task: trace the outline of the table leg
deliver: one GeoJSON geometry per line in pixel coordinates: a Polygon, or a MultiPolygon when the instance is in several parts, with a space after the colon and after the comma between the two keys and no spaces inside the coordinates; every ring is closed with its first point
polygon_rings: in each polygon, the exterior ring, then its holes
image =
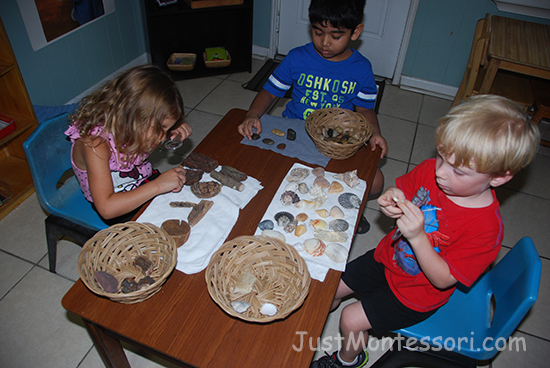
{"type": "Polygon", "coordinates": [[[101,356],[107,368],[130,368],[130,365],[119,340],[109,335],[99,326],[86,321],[84,321],[87,328],[97,349],[101,356]]]}
{"type": "Polygon", "coordinates": [[[499,61],[494,58],[490,60],[490,62],[482,84],[480,88],[479,94],[488,94],[491,88],[497,73],[500,66],[500,61],[499,61]]]}

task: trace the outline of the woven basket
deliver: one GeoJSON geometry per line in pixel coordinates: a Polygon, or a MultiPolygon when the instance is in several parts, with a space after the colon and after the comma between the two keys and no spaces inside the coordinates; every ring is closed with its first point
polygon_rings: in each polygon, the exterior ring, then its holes
{"type": "Polygon", "coordinates": [[[365,143],[373,135],[373,127],[363,115],[349,110],[338,108],[330,108],[326,109],[320,109],[313,112],[307,117],[305,123],[307,132],[311,137],[316,147],[324,155],[333,159],[346,159],[354,155],[365,143]],[[354,143],[340,143],[328,141],[321,138],[323,130],[334,129],[340,127],[351,136],[356,134],[357,137],[354,143]]]}
{"type": "Polygon", "coordinates": [[[196,62],[197,55],[193,53],[172,53],[167,62],[167,66],[170,70],[179,71],[188,71],[193,70],[196,62]],[[183,58],[192,60],[192,62],[191,63],[183,64],[175,64],[175,61],[179,58],[183,58]]]}
{"type": "Polygon", "coordinates": [[[240,236],[223,244],[218,251],[214,253],[206,270],[206,280],[209,293],[212,298],[224,311],[230,315],[247,321],[263,323],[287,317],[293,311],[301,306],[309,291],[311,279],[305,262],[293,247],[277,239],[264,236],[240,236]],[[240,296],[233,293],[236,281],[243,272],[252,273],[256,278],[252,292],[240,296]],[[235,300],[244,300],[252,305],[243,313],[236,312],[230,304],[235,300]],[[264,303],[271,303],[277,307],[277,313],[272,316],[267,316],[260,313],[260,309],[264,303]]]}
{"type": "Polygon", "coordinates": [[[96,294],[108,298],[113,301],[128,304],[136,303],[147,299],[159,291],[164,283],[175,267],[177,259],[177,248],[174,239],[163,230],[151,224],[134,222],[127,222],[114,225],[98,232],[84,244],[78,260],[78,273],[85,285],[96,294]],[[148,275],[156,281],[152,284],[137,291],[126,293],[119,292],[115,293],[108,293],[100,286],[95,276],[95,271],[104,271],[114,276],[120,284],[125,278],[133,278],[137,281],[145,277],[140,268],[134,265],[134,261],[138,256],[143,256],[149,259],[153,265],[148,275]]]}
{"type": "Polygon", "coordinates": [[[207,52],[203,52],[203,60],[207,68],[217,68],[226,67],[230,65],[231,63],[231,56],[228,50],[226,50],[226,53],[227,59],[223,60],[207,60],[206,53],[207,52]]]}

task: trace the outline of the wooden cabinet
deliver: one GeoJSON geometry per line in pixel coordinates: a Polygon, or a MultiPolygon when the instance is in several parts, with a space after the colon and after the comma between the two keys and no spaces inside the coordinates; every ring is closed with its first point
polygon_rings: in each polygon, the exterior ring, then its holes
{"type": "Polygon", "coordinates": [[[15,120],[15,131],[0,139],[0,182],[0,186],[8,185],[13,195],[10,200],[0,206],[0,220],[35,191],[22,145],[25,140],[37,125],[37,120],[20,71],[2,21],[0,20],[0,114],[15,120]]]}
{"type": "Polygon", "coordinates": [[[247,71],[251,73],[252,63],[252,37],[253,15],[253,0],[242,0],[242,4],[233,4],[237,1],[228,0],[206,1],[196,1],[197,4],[210,5],[203,8],[192,8],[186,1],[180,0],[178,3],[160,7],[155,0],[144,0],[145,6],[150,51],[153,63],[169,73],[173,80],[178,80],[247,71]],[[231,58],[231,63],[228,67],[214,68],[206,68],[202,54],[206,48],[223,46],[229,51],[231,58]],[[167,68],[166,64],[172,53],[193,53],[197,55],[197,59],[194,69],[190,71],[172,71],[167,68]]]}

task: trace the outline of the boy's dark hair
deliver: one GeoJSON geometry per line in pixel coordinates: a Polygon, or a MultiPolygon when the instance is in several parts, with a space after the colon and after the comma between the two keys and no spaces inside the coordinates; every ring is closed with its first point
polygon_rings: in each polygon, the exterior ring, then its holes
{"type": "Polygon", "coordinates": [[[353,31],[363,20],[363,14],[366,0],[312,0],[309,7],[309,18],[311,24],[318,24],[325,25],[330,22],[331,27],[348,29],[353,31]]]}

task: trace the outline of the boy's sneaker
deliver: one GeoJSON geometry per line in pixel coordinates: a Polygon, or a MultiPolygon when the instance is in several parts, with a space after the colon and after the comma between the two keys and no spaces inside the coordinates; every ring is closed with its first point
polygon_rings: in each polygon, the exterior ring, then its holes
{"type": "Polygon", "coordinates": [[[310,368],[355,368],[364,367],[367,363],[369,358],[367,351],[363,351],[359,354],[358,358],[357,363],[351,366],[346,366],[341,363],[337,356],[337,350],[331,355],[327,354],[319,359],[311,363],[310,368]]]}

